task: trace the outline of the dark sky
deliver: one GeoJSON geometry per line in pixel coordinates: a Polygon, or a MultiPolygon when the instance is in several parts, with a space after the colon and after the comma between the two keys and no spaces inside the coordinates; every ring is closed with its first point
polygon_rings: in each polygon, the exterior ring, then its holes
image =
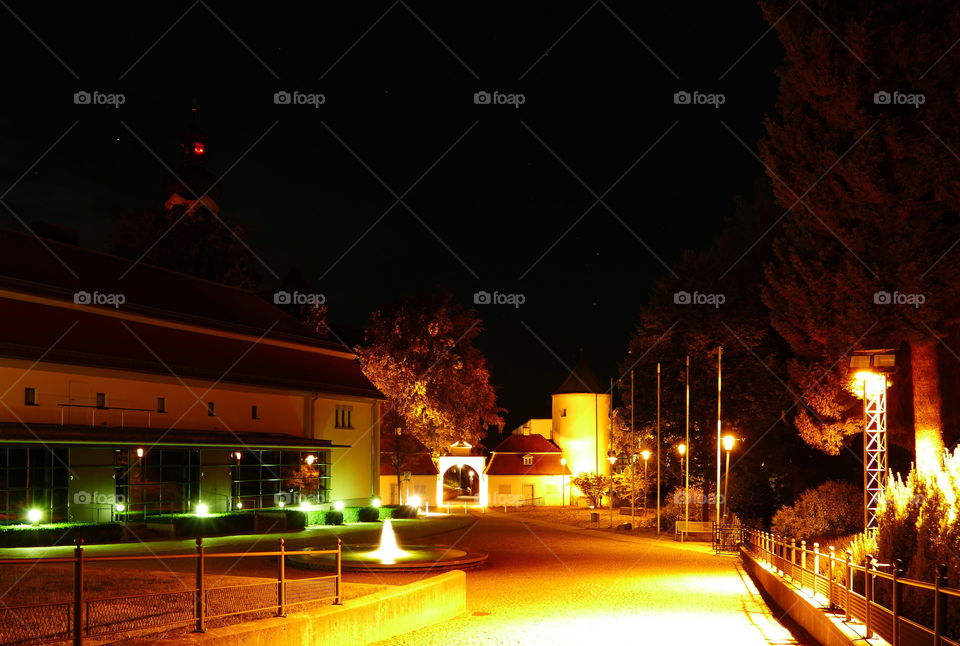
{"type": "Polygon", "coordinates": [[[191,99],[199,96],[202,128],[208,136],[207,168],[222,178],[222,211],[244,222],[267,288],[296,264],[304,268],[327,298],[332,324],[360,328],[370,311],[410,291],[447,288],[468,305],[477,291],[524,294],[523,306],[479,305],[486,329],[479,343],[490,359],[511,428],[528,417],[549,415],[549,395],[583,346],[603,381],[613,376],[646,291],[686,249],[704,247],[731,213],[733,196],[747,194],[762,169],[728,128],[754,149],[773,102],[782,50],[753,2],[636,3],[246,3],[12,2],[0,12],[0,50],[6,62],[0,124],[0,192],[13,213],[0,209],[0,226],[22,230],[19,220],[56,222],[79,230],[82,245],[103,249],[113,218],[122,211],[155,208],[162,202],[162,163],[176,165],[178,135],[188,124],[191,99]],[[276,105],[273,94],[279,91],[324,94],[324,106],[276,105]],[[123,94],[122,107],[74,104],[75,91],[123,94]],[[675,105],[674,92],[723,93],[724,105],[675,105]],[[523,94],[523,106],[474,104],[477,91],[523,94]]]}

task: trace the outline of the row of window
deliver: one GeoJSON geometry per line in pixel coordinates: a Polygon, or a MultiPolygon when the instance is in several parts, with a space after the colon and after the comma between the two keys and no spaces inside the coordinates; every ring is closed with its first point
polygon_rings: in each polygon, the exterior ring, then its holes
{"type": "MultiPolygon", "coordinates": [[[[337,406],[335,410],[335,428],[352,429],[352,406],[337,406]]],[[[36,388],[28,387],[24,389],[24,406],[39,406],[36,388]]],[[[108,409],[106,393],[96,393],[96,409],[108,409]]],[[[168,413],[166,398],[158,396],[156,406],[156,413],[168,413]]],[[[207,414],[211,417],[216,417],[216,402],[207,402],[207,414]]],[[[260,418],[257,405],[251,405],[251,419],[259,420],[260,418]]]]}

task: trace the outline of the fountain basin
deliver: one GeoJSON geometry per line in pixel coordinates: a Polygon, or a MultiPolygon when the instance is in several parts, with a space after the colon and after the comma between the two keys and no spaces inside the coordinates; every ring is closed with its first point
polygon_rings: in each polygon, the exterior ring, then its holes
{"type": "MultiPolygon", "coordinates": [[[[341,562],[341,571],[354,572],[388,572],[443,571],[455,569],[469,569],[481,566],[488,558],[488,554],[450,546],[439,546],[405,545],[401,548],[404,553],[394,556],[391,563],[384,563],[376,552],[381,548],[377,545],[362,545],[352,546],[344,545],[342,549],[341,562]]],[[[290,566],[310,569],[329,570],[336,570],[336,556],[332,554],[316,555],[299,555],[294,552],[287,555],[287,562],[290,566]]]]}

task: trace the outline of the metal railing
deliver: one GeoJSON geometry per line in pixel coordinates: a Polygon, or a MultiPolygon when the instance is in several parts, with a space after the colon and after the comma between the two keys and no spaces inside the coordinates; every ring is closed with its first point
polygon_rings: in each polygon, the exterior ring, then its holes
{"type": "Polygon", "coordinates": [[[0,611],[0,644],[68,642],[81,646],[85,637],[100,638],[106,635],[193,626],[195,631],[204,633],[207,620],[257,613],[285,617],[289,608],[305,604],[332,600],[335,606],[342,604],[342,544],[338,538],[336,550],[297,550],[296,555],[335,555],[335,574],[315,577],[288,579],[285,570],[286,551],[283,538],[278,539],[278,550],[266,552],[206,553],[202,538],[196,538],[196,554],[125,556],[86,556],[80,538],[71,557],[0,559],[0,566],[30,566],[60,563],[73,565],[73,602],[42,603],[19,605],[2,604],[0,611]],[[195,560],[195,585],[182,590],[153,592],[131,595],[101,597],[88,599],[85,592],[85,566],[90,563],[136,561],[185,560],[195,560]],[[205,578],[206,565],[211,559],[277,557],[277,580],[208,587],[205,578]]]}
{"type": "Polygon", "coordinates": [[[845,622],[853,620],[863,624],[867,638],[877,635],[895,646],[960,646],[960,642],[945,635],[948,629],[955,633],[960,632],[960,626],[947,624],[947,599],[960,599],[960,589],[947,587],[946,565],[936,565],[933,583],[905,578],[900,560],[892,564],[881,564],[869,554],[861,565],[853,562],[853,553],[849,550],[842,556],[837,556],[832,546],[822,552],[818,543],[813,543],[813,549],[808,549],[806,542],[754,530],[744,530],[744,549],[755,561],[766,564],[770,570],[799,587],[806,594],[828,611],[842,611],[845,622]],[[905,590],[932,592],[933,625],[929,626],[903,615],[905,590]],[[878,580],[883,586],[878,595],[878,580]],[[878,568],[890,568],[889,573],[878,568]]]}

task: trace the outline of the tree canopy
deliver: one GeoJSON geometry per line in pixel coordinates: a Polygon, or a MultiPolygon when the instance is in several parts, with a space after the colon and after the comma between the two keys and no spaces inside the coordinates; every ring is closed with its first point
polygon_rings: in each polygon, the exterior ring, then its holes
{"type": "Polygon", "coordinates": [[[388,399],[387,406],[404,428],[436,455],[443,454],[454,442],[463,441],[476,445],[490,427],[503,428],[502,408],[498,407],[485,357],[473,344],[483,328],[475,311],[457,304],[449,293],[431,295],[413,295],[372,315],[366,330],[364,343],[357,351],[365,374],[388,399]]]}

